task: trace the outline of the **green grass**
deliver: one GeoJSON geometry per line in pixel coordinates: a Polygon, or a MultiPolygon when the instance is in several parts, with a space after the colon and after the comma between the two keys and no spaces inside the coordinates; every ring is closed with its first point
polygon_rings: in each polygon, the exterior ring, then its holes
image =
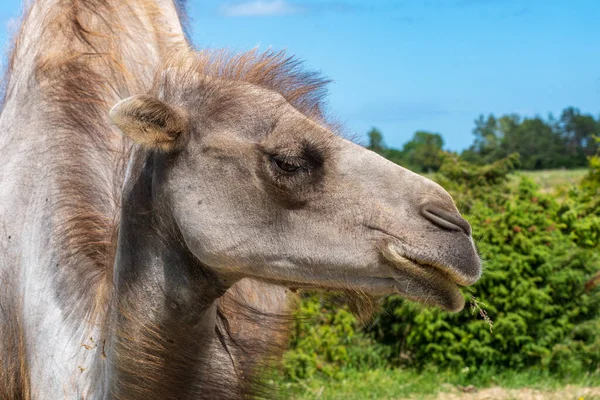
{"type": "Polygon", "coordinates": [[[363,372],[347,371],[341,379],[328,379],[324,377],[317,377],[307,380],[295,382],[289,382],[277,381],[273,382],[281,398],[298,400],[311,399],[339,399],[350,400],[420,398],[432,397],[441,391],[447,391],[456,386],[467,386],[472,385],[480,389],[495,386],[510,389],[528,388],[547,391],[553,391],[571,385],[582,387],[597,387],[600,383],[600,373],[592,375],[575,376],[563,378],[552,376],[543,371],[529,371],[519,372],[508,370],[501,371],[485,370],[475,372],[462,370],[463,372],[427,370],[420,372],[410,369],[380,369],[363,372]]]}
{"type": "Polygon", "coordinates": [[[515,174],[514,177],[524,176],[528,177],[536,182],[541,187],[541,191],[547,193],[563,193],[570,189],[572,186],[576,185],[584,178],[588,171],[589,170],[585,169],[564,170],[560,169],[554,170],[526,171],[520,171],[515,174]]]}
{"type": "MultiPolygon", "coordinates": [[[[561,198],[565,196],[570,189],[581,182],[588,172],[588,168],[584,168],[580,169],[572,169],[570,170],[564,169],[530,171],[518,171],[511,176],[512,183],[516,185],[521,177],[522,175],[531,179],[540,186],[541,192],[545,193],[554,194],[561,198]]],[[[431,179],[436,175],[433,174],[426,173],[422,175],[431,179]]]]}
{"type": "Polygon", "coordinates": [[[382,399],[404,397],[417,393],[422,394],[431,394],[436,393],[441,382],[435,374],[419,374],[414,371],[396,369],[398,370],[373,370],[365,372],[348,371],[342,379],[330,379],[319,377],[303,381],[282,383],[279,387],[280,398],[291,399],[343,399],[347,400],[356,399],[382,399]]]}
{"type": "MultiPolygon", "coordinates": [[[[512,176],[512,180],[517,183],[520,176],[525,176],[531,179],[538,184],[543,192],[550,193],[563,192],[570,189],[573,186],[581,182],[588,172],[588,168],[584,168],[580,169],[558,169],[550,170],[528,171],[517,171],[512,176]]],[[[431,179],[435,176],[435,173],[423,173],[422,175],[431,179]]]]}

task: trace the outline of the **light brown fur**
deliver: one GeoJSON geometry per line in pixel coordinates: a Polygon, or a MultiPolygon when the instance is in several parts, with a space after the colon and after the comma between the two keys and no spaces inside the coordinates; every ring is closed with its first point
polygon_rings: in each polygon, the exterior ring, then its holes
{"type": "MultiPolygon", "coordinates": [[[[26,344],[21,313],[20,305],[13,301],[8,301],[9,297],[4,293],[0,293],[0,297],[3,301],[0,304],[0,317],[3,323],[0,326],[0,339],[3,343],[0,347],[0,400],[31,400],[31,394],[29,370],[27,361],[26,344]]],[[[0,285],[5,282],[5,285],[0,286],[0,291],[8,290],[7,279],[2,279],[0,285]]]]}
{"type": "MultiPolygon", "coordinates": [[[[56,278],[66,291],[65,303],[77,305],[79,310],[72,313],[73,324],[83,315],[91,323],[104,314],[111,294],[111,281],[119,219],[120,189],[130,144],[121,140],[121,135],[109,126],[107,111],[114,102],[113,97],[144,91],[148,84],[127,69],[118,34],[127,26],[117,9],[131,7],[126,5],[115,6],[111,0],[61,0],[46,17],[44,25],[35,27],[37,40],[25,46],[24,36],[30,32],[28,21],[32,8],[26,10],[21,28],[15,37],[3,83],[5,87],[3,102],[14,94],[15,65],[21,66],[19,59],[38,49],[43,50],[35,57],[30,79],[39,89],[50,126],[61,132],[53,150],[57,156],[69,160],[58,167],[58,187],[55,197],[49,199],[55,211],[55,230],[53,244],[59,251],[60,258],[56,278]],[[89,155],[100,154],[116,178],[111,182],[89,163],[89,155]]],[[[29,399],[31,395],[27,356],[19,307],[9,302],[10,294],[0,295],[5,324],[0,334],[2,357],[0,364],[0,400],[29,399]]],[[[263,55],[251,52],[239,58],[237,65],[223,53],[209,60],[206,52],[205,61],[216,71],[225,66],[226,59],[231,62],[223,70],[230,74],[264,79],[283,85],[284,75],[277,76],[275,66],[283,62],[283,54],[263,55]]],[[[237,299],[250,295],[253,288],[245,284],[227,294],[223,304],[222,317],[236,315],[226,328],[234,330],[233,337],[243,335],[248,338],[262,338],[264,327],[255,328],[257,311],[237,299]]],[[[274,320],[268,325],[274,327],[271,346],[283,346],[285,328],[274,320]]],[[[296,76],[296,85],[289,95],[298,98],[309,94],[312,81],[302,86],[296,76]]],[[[143,6],[151,20],[160,13],[153,1],[145,1],[143,6]]],[[[159,31],[156,37],[159,41],[171,34],[159,31]]],[[[2,289],[7,290],[15,279],[7,280],[2,289]]],[[[133,366],[132,372],[150,371],[133,366]]],[[[148,380],[159,379],[148,375],[143,376],[148,380]]],[[[161,45],[166,50],[169,46],[167,41],[161,45]]],[[[160,343],[160,337],[154,337],[156,345],[160,343]]],[[[177,10],[183,15],[181,3],[177,10]]],[[[257,342],[255,348],[264,346],[257,342]]],[[[196,57],[186,52],[187,57],[196,57]]],[[[144,338],[129,338],[136,341],[144,338]]]]}
{"type": "Polygon", "coordinates": [[[280,286],[328,288],[372,295],[396,293],[455,311],[464,305],[456,284],[475,282],[481,270],[468,225],[458,214],[448,194],[437,185],[336,136],[322,109],[325,80],[316,74],[304,72],[296,59],[277,52],[231,54],[225,51],[193,53],[188,47],[171,0],[37,0],[25,17],[10,59],[0,126],[0,145],[8,167],[0,167],[0,174],[10,186],[0,189],[0,212],[8,233],[0,237],[2,288],[0,295],[0,381],[5,398],[77,397],[139,399],[194,398],[229,399],[258,394],[255,383],[262,367],[280,353],[286,337],[286,294],[280,286]],[[127,97],[113,109],[113,120],[128,140],[109,121],[108,108],[127,97]]]}

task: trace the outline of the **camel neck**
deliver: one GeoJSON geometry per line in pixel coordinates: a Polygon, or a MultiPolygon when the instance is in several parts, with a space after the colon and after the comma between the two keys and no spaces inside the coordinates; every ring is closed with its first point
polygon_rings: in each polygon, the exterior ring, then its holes
{"type": "Polygon", "coordinates": [[[136,173],[129,170],[125,188],[114,275],[113,298],[111,304],[109,335],[112,341],[107,346],[109,388],[112,398],[141,399],[168,399],[172,393],[177,393],[179,399],[197,398],[198,390],[222,383],[213,381],[212,374],[223,368],[231,368],[231,360],[219,360],[220,339],[217,334],[217,303],[227,288],[211,271],[201,265],[185,247],[169,217],[164,213],[157,197],[155,168],[157,164],[156,156],[150,155],[144,161],[140,171],[136,173]]]}

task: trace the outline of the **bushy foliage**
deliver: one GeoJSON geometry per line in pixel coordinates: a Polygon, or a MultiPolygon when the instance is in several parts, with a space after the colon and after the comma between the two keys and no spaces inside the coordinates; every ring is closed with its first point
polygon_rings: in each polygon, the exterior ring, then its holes
{"type": "Polygon", "coordinates": [[[286,357],[289,374],[301,378],[319,370],[329,375],[335,375],[334,370],[350,363],[366,367],[383,362],[421,367],[429,365],[463,369],[475,374],[478,368],[515,368],[534,367],[565,375],[597,370],[600,362],[600,288],[588,283],[596,277],[600,280],[600,204],[588,189],[581,188],[570,191],[567,199],[559,201],[551,195],[541,193],[531,179],[523,178],[517,183],[509,182],[508,175],[518,164],[518,156],[512,156],[484,167],[476,167],[448,154],[436,179],[452,193],[459,207],[473,226],[475,239],[484,261],[484,274],[479,284],[464,291],[467,302],[478,301],[494,322],[493,331],[477,310],[450,314],[434,308],[427,308],[394,296],[385,300],[383,310],[367,327],[365,333],[356,331],[357,322],[346,309],[328,305],[311,296],[303,301],[303,312],[312,316],[298,321],[290,353],[286,357]]]}
{"type": "Polygon", "coordinates": [[[293,379],[302,379],[309,378],[316,374],[333,377],[343,372],[345,368],[350,367],[357,370],[375,368],[385,366],[389,358],[389,349],[377,344],[374,340],[358,329],[360,324],[357,319],[350,311],[347,305],[343,305],[329,297],[316,294],[304,294],[295,313],[295,323],[290,342],[290,349],[284,356],[284,372],[287,377],[293,379]]]}
{"type": "Polygon", "coordinates": [[[510,194],[506,189],[509,179],[509,174],[515,170],[520,164],[520,157],[518,153],[511,154],[505,158],[485,166],[475,167],[452,153],[445,153],[444,160],[439,172],[434,179],[452,193],[458,208],[464,213],[469,213],[476,203],[493,208],[497,207],[507,199],[510,194]]]}
{"type": "MultiPolygon", "coordinates": [[[[600,150],[599,148],[596,154],[588,158],[589,165],[588,166],[589,170],[588,174],[585,178],[582,183],[582,188],[590,198],[597,197],[598,193],[600,190],[600,150]]],[[[600,144],[600,137],[595,137],[595,142],[600,144]]]]}
{"type": "Polygon", "coordinates": [[[572,240],[579,246],[587,248],[596,249],[600,248],[600,149],[598,154],[589,158],[589,170],[588,174],[578,188],[574,188],[570,193],[561,211],[563,220],[572,240]]]}
{"type": "Polygon", "coordinates": [[[418,365],[430,363],[443,366],[476,368],[483,365],[517,368],[532,366],[552,365],[557,372],[561,367],[574,368],[571,364],[557,361],[568,357],[576,357],[582,369],[597,368],[600,342],[586,333],[585,326],[596,324],[600,315],[600,290],[586,291],[585,284],[600,268],[600,258],[597,253],[598,241],[598,218],[594,215],[584,215],[575,200],[560,203],[551,195],[540,193],[532,181],[523,177],[515,188],[508,184],[506,176],[515,161],[508,159],[480,169],[461,161],[449,159],[441,170],[443,176],[439,179],[450,189],[459,205],[468,210],[467,217],[473,226],[475,238],[485,264],[484,276],[479,283],[467,292],[467,301],[472,295],[483,303],[494,323],[492,332],[484,320],[467,312],[450,314],[434,309],[424,309],[397,297],[386,300],[389,313],[380,315],[371,329],[379,340],[393,347],[397,357],[418,365]]]}

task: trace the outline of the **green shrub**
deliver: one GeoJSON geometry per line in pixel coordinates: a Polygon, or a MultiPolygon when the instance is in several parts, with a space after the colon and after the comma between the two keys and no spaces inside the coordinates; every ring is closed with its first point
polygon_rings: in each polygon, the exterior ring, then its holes
{"type": "Polygon", "coordinates": [[[295,313],[295,323],[290,342],[290,349],[284,356],[284,370],[286,377],[294,379],[302,379],[311,377],[317,373],[329,377],[334,377],[348,367],[358,370],[370,369],[385,366],[389,358],[388,349],[375,343],[376,342],[358,329],[359,323],[357,319],[349,310],[347,305],[342,305],[328,297],[316,294],[304,294],[295,313]]]}
{"type": "Polygon", "coordinates": [[[600,288],[586,290],[585,285],[600,269],[600,201],[588,184],[571,192],[566,200],[559,202],[551,195],[542,193],[533,181],[522,177],[516,186],[508,177],[518,163],[518,156],[513,156],[484,167],[476,167],[448,154],[436,180],[449,190],[473,227],[473,235],[484,262],[484,274],[480,282],[464,291],[467,302],[475,296],[494,322],[493,331],[483,318],[468,309],[458,314],[450,314],[435,308],[427,308],[396,296],[384,300],[383,312],[379,313],[364,331],[357,330],[358,323],[348,310],[313,296],[304,299],[291,345],[291,349],[285,356],[286,373],[293,378],[305,378],[319,372],[327,376],[336,376],[336,372],[350,365],[358,369],[373,368],[381,364],[460,369],[473,376],[481,369],[534,367],[564,376],[598,370],[600,364],[600,288]]]}
{"type": "Polygon", "coordinates": [[[577,354],[582,369],[596,369],[599,355],[597,342],[578,339],[578,332],[589,324],[596,324],[600,315],[600,291],[585,292],[585,284],[600,268],[600,258],[597,253],[599,225],[598,216],[584,214],[576,198],[560,205],[551,195],[541,193],[531,179],[523,178],[514,189],[506,183],[512,160],[506,160],[494,166],[476,168],[458,160],[450,160],[440,171],[447,174],[439,179],[452,191],[458,204],[470,211],[466,216],[473,226],[475,239],[484,261],[484,276],[478,284],[467,290],[467,301],[472,295],[483,303],[494,323],[493,332],[484,320],[468,312],[449,314],[436,309],[424,309],[396,296],[385,301],[388,312],[379,315],[370,329],[376,339],[391,347],[397,361],[419,366],[430,364],[446,367],[468,367],[472,372],[483,365],[516,368],[534,366],[552,366],[556,371],[565,349],[577,354]]]}
{"type": "MultiPolygon", "coordinates": [[[[588,164],[589,170],[588,174],[582,183],[583,188],[587,191],[594,195],[597,195],[600,188],[600,148],[596,155],[592,156],[588,158],[588,164]]],[[[600,144],[600,137],[595,137],[596,142],[600,144]]]]}

